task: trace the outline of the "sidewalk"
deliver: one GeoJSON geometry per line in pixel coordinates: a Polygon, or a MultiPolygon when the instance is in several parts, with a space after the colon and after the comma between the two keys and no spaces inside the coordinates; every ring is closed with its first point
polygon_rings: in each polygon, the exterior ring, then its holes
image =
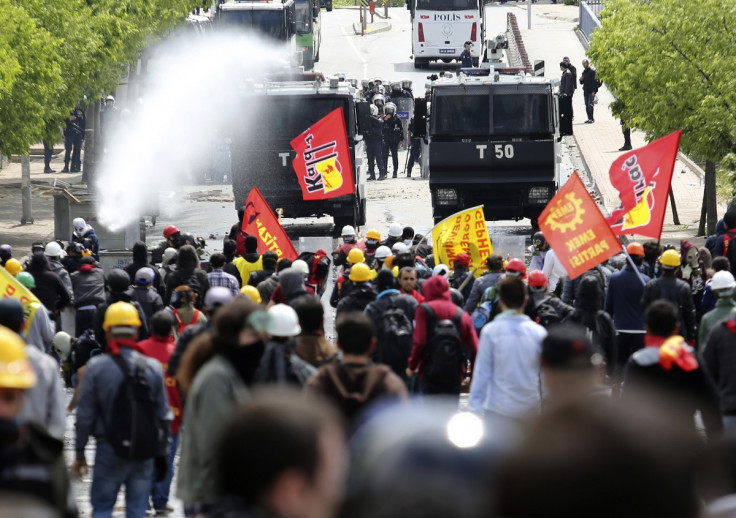
{"type": "Polygon", "coordinates": [[[20,257],[30,251],[31,244],[37,240],[47,241],[54,238],[54,204],[52,191],[38,185],[43,184],[50,186],[56,181],[67,183],[80,183],[82,173],[62,173],[64,152],[63,144],[54,147],[58,155],[52,158],[50,166],[57,172],[44,175],[44,162],[42,157],[31,157],[30,167],[32,186],[32,212],[34,223],[24,225],[20,223],[22,212],[21,180],[22,174],[21,164],[3,161],[0,171],[0,242],[10,244],[14,249],[14,256],[20,257]]]}
{"type": "MultiPolygon", "coordinates": [[[[610,184],[609,169],[613,161],[622,153],[618,151],[624,141],[619,120],[613,117],[608,106],[615,100],[604,84],[598,94],[599,100],[594,112],[595,124],[583,124],[587,120],[581,87],[576,90],[573,99],[574,121],[573,126],[574,136],[590,175],[601,193],[601,202],[609,212],[614,209],[619,202],[618,191],[610,184]]],[[[534,4],[532,8],[532,29],[527,29],[527,5],[516,5],[517,17],[526,49],[531,60],[541,59],[545,61],[546,76],[551,78],[559,75],[559,63],[566,55],[577,69],[577,79],[583,70],[582,61],[586,57],[585,49],[576,32],[579,11],[577,6],[568,6],[559,4],[543,5],[534,4]]],[[[679,244],[680,239],[692,239],[697,231],[700,216],[703,194],[703,183],[699,175],[689,169],[685,164],[678,160],[675,165],[672,181],[672,189],[681,225],[674,226],[670,203],[665,217],[662,241],[679,244]]],[[[634,148],[644,146],[646,142],[644,132],[632,130],[631,139],[634,148]]],[[[719,208],[719,215],[726,208],[719,208]]]]}

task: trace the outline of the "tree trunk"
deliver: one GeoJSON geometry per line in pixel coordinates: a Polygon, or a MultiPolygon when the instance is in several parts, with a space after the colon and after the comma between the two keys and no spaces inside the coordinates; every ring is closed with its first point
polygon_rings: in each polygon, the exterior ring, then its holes
{"type": "Polygon", "coordinates": [[[703,198],[701,208],[701,212],[697,234],[697,237],[701,237],[705,236],[707,211],[707,192],[704,188],[703,198]]]}
{"type": "Polygon", "coordinates": [[[99,127],[100,101],[95,101],[87,108],[86,117],[84,154],[83,175],[83,180],[89,187],[95,177],[98,160],[97,154],[98,154],[97,144],[99,140],[99,127]]]}
{"type": "Polygon", "coordinates": [[[669,199],[670,201],[673,218],[673,224],[676,225],[680,225],[680,222],[679,217],[677,211],[675,200],[672,190],[671,186],[670,185],[669,195],[669,199]]]}
{"type": "Polygon", "coordinates": [[[705,168],[705,186],[704,190],[705,194],[707,215],[707,235],[714,235],[716,231],[717,218],[718,220],[717,211],[716,182],[716,163],[713,161],[706,161],[705,168]]]}

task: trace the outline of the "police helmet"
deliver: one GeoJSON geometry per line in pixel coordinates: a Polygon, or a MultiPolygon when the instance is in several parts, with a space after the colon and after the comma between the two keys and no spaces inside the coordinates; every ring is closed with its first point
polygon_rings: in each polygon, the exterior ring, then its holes
{"type": "Polygon", "coordinates": [[[396,111],[396,105],[392,102],[387,102],[385,106],[385,110],[387,113],[394,114],[396,111]]]}
{"type": "Polygon", "coordinates": [[[402,79],[401,84],[402,88],[407,90],[411,89],[412,83],[412,81],[410,80],[405,80],[407,79],[403,80],[402,79]]]}
{"type": "Polygon", "coordinates": [[[379,93],[373,96],[373,104],[379,107],[383,106],[385,103],[385,98],[383,94],[379,93]]]}
{"type": "Polygon", "coordinates": [[[373,116],[378,116],[378,108],[376,105],[372,104],[370,106],[370,114],[373,116]]]}
{"type": "Polygon", "coordinates": [[[400,91],[401,89],[401,85],[399,82],[396,82],[392,83],[391,87],[393,91],[400,91]]]}
{"type": "Polygon", "coordinates": [[[107,95],[105,99],[106,102],[109,101],[115,102],[115,98],[111,95],[107,95]]]}

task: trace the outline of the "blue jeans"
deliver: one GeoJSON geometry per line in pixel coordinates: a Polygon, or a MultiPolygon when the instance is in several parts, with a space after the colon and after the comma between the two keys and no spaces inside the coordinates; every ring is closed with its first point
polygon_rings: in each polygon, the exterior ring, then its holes
{"type": "Polygon", "coordinates": [[[163,509],[167,507],[170,491],[170,486],[173,478],[174,462],[175,455],[179,444],[179,434],[171,436],[168,446],[167,455],[167,473],[165,478],[160,482],[156,482],[152,476],[151,499],[154,509],[163,509]]]}
{"type": "Polygon", "coordinates": [[[584,102],[588,119],[589,120],[593,120],[594,106],[593,102],[595,94],[591,92],[592,93],[584,93],[584,102]]]}
{"type": "Polygon", "coordinates": [[[153,460],[133,461],[118,458],[108,441],[102,441],[97,444],[92,484],[90,492],[90,501],[93,510],[91,518],[111,518],[120,487],[125,484],[125,496],[126,518],[143,518],[146,514],[151,486],[151,480],[153,469],[153,460]]]}

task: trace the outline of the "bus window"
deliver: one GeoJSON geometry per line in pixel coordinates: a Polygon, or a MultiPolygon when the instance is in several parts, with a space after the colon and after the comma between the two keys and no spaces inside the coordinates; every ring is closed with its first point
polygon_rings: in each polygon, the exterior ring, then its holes
{"type": "Polygon", "coordinates": [[[548,95],[541,93],[509,94],[505,95],[493,94],[493,134],[504,135],[550,134],[553,130],[549,118],[548,95]]]}
{"type": "Polygon", "coordinates": [[[473,10],[479,10],[478,0],[417,0],[416,7],[417,10],[442,11],[473,10]]]}
{"type": "Polygon", "coordinates": [[[222,21],[227,25],[238,27],[258,29],[263,34],[278,40],[287,40],[286,24],[284,18],[284,11],[280,10],[232,10],[222,12],[222,21]]]}
{"type": "Polygon", "coordinates": [[[311,0],[297,0],[295,3],[295,11],[296,33],[300,34],[309,33],[312,31],[312,21],[311,0]]]}
{"type": "Polygon", "coordinates": [[[490,131],[490,97],[487,92],[474,94],[461,92],[447,95],[437,94],[433,101],[431,123],[434,128],[433,135],[456,136],[488,135],[490,131]]]}

